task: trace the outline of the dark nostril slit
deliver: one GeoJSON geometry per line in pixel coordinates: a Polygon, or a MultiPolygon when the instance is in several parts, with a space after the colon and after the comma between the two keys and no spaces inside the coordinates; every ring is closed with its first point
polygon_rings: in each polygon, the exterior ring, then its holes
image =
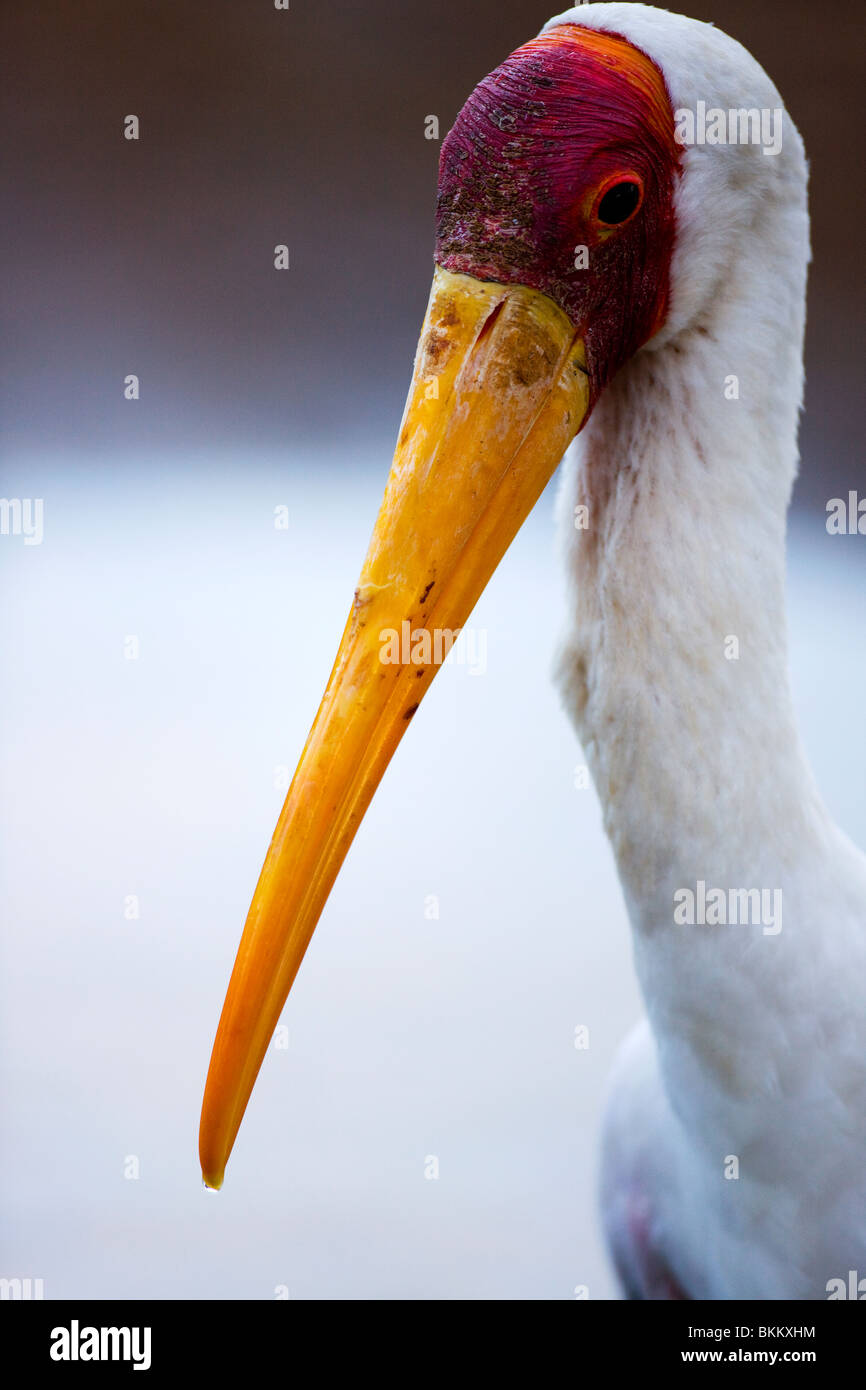
{"type": "Polygon", "coordinates": [[[474,351],[478,347],[490,332],[498,317],[504,307],[505,299],[503,298],[493,308],[482,326],[474,345],[474,351]]]}

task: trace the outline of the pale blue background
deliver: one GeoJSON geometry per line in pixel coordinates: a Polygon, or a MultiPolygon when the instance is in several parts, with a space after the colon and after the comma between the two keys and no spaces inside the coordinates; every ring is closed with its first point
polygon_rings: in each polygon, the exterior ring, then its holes
{"type": "MultiPolygon", "coordinates": [[[[290,1049],[269,1053],[219,1196],[202,1190],[196,1159],[198,1114],[209,1051],[245,912],[282,799],[273,768],[295,762],[329,670],[385,479],[391,442],[384,428],[381,450],[127,460],[122,474],[79,457],[21,458],[6,473],[5,494],[45,497],[45,540],[38,548],[0,539],[2,947],[2,1275],[44,1278],[47,1297],[272,1297],[278,1284],[298,1298],[566,1298],[582,1283],[596,1299],[615,1292],[598,1233],[594,1188],[600,1108],[612,1052],[639,1011],[625,915],[594,792],[573,788],[580,752],[548,677],[563,606],[548,490],[471,619],[488,631],[488,673],[443,670],[404,740],[345,865],[286,1010],[290,1049]],[[124,920],[124,897],[139,894],[141,920],[124,920]],[[574,1050],[575,1025],[590,1026],[590,1051],[574,1050]],[[440,896],[440,920],[424,920],[425,895],[440,896]],[[289,506],[289,532],[274,530],[273,507],[289,506]],[[140,660],[123,659],[124,637],[139,636],[140,660]],[[424,1180],[426,1154],[440,1158],[440,1180],[424,1180]],[[139,1156],[140,1180],[123,1179],[127,1154],[139,1156]]],[[[820,514],[798,518],[790,557],[793,669],[804,734],[826,797],[850,833],[865,843],[863,709],[866,692],[862,602],[866,538],[828,538],[820,514]]]]}

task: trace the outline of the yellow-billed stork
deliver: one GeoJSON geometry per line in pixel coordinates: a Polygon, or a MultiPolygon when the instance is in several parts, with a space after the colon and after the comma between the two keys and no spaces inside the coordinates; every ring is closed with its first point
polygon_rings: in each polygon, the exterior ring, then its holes
{"type": "Polygon", "coordinates": [[[559,667],[561,688],[590,763],[628,906],[648,1019],[626,1043],[613,1083],[605,1132],[602,1205],[610,1246],[626,1292],[642,1298],[825,1298],[833,1280],[866,1268],[866,861],[829,819],[800,748],[789,692],[783,588],[786,514],[795,468],[809,243],[804,146],[771,81],[744,48],[712,26],[636,3],[585,4],[557,17],[475,88],[442,147],[434,280],[390,477],[330,680],[284,806],[249,912],[211,1057],[199,1144],[205,1183],[218,1187],[269,1040],[335,877],[382,774],[438,669],[432,634],[460,629],[504,552],[574,438],[559,498],[573,601],[559,667]],[[409,634],[411,656],[383,658],[383,633],[409,634]]]}

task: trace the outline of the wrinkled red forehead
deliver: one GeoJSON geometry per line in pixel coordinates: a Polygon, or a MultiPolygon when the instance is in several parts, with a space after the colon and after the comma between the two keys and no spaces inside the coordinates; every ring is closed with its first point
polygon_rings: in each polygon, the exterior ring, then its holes
{"type": "Polygon", "coordinates": [[[489,118],[491,148],[505,152],[509,147],[549,137],[559,121],[566,123],[562,128],[590,149],[598,137],[631,139],[635,134],[653,134],[663,149],[676,154],[669,97],[662,72],[646,54],[621,35],[596,30],[577,24],[564,24],[548,30],[517,49],[475,89],[459,116],[455,130],[464,117],[489,118]]]}
{"type": "MultiPolygon", "coordinates": [[[[440,162],[436,261],[447,268],[489,279],[527,284],[551,294],[576,321],[587,292],[586,278],[574,275],[573,248],[577,241],[600,247],[605,235],[591,221],[595,195],[606,179],[626,172],[639,174],[647,190],[640,229],[619,232],[620,242],[633,247],[646,231],[660,233],[669,259],[671,238],[661,232],[671,224],[672,189],[681,151],[675,141],[673,113],[664,78],[653,62],[623,37],[567,23],[549,30],[514,52],[473,91],[444,143],[440,162]]],[[[660,264],[654,266],[658,279],[666,277],[660,264]]]]}

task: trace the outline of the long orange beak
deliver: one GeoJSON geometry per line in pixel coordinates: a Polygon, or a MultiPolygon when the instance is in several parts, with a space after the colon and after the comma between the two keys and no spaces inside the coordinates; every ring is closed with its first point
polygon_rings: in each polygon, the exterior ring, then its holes
{"type": "Polygon", "coordinates": [[[552,300],[534,290],[479,281],[437,268],[416,356],[415,367],[391,473],[330,679],[290,788],[255,891],[231,977],[211,1057],[200,1125],[200,1157],[205,1184],[218,1188],[265,1052],[331,887],[381,777],[451,643],[587,415],[589,396],[583,345],[566,315],[552,300]]]}

